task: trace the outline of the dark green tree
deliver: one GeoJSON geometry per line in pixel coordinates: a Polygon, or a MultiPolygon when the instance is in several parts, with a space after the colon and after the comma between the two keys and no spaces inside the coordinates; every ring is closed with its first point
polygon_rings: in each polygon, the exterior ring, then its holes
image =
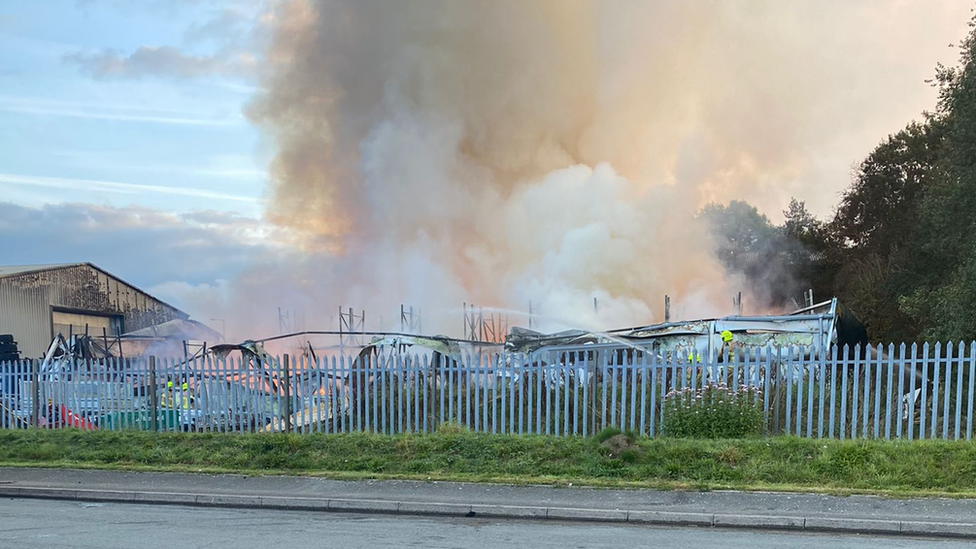
{"type": "Polygon", "coordinates": [[[904,129],[886,138],[855,169],[851,186],[844,192],[833,219],[824,231],[823,252],[818,267],[823,278],[834,277],[833,292],[856,313],[873,339],[888,341],[916,339],[921,329],[917,318],[906,313],[901,301],[916,289],[916,269],[912,244],[917,238],[921,205],[926,189],[940,177],[945,138],[945,120],[939,116],[928,115],[924,122],[912,122],[904,129]]]}
{"type": "Polygon", "coordinates": [[[976,339],[976,225],[976,29],[971,21],[971,32],[962,44],[959,68],[939,67],[936,80],[941,92],[936,116],[945,124],[944,154],[940,166],[941,174],[926,188],[919,212],[919,226],[911,243],[910,258],[913,268],[909,280],[916,288],[900,300],[903,310],[921,326],[923,336],[929,339],[976,339]]]}
{"type": "Polygon", "coordinates": [[[769,304],[781,305],[810,285],[819,296],[836,295],[864,322],[872,339],[887,341],[919,339],[976,340],[976,26],[972,22],[970,35],[962,42],[958,67],[938,66],[933,84],[939,88],[939,99],[935,110],[886,138],[854,170],[851,185],[844,193],[831,221],[819,222],[800,201],[791,200],[782,226],[775,227],[754,208],[743,202],[709,206],[700,214],[710,223],[716,240],[716,251],[730,272],[743,273],[759,296],[765,287],[769,304]]]}
{"type": "Polygon", "coordinates": [[[887,258],[907,242],[918,219],[923,190],[939,172],[945,134],[945,121],[940,118],[929,115],[924,123],[912,122],[904,129],[888,137],[872,151],[870,155],[855,168],[852,184],[843,194],[831,226],[832,235],[844,249],[853,252],[857,259],[864,259],[871,255],[887,258]]]}
{"type": "Polygon", "coordinates": [[[784,222],[780,229],[785,239],[786,261],[794,271],[796,280],[800,283],[805,283],[814,290],[815,296],[831,296],[835,293],[833,284],[837,267],[831,262],[829,253],[833,244],[827,224],[817,218],[806,209],[805,202],[791,198],[788,208],[783,211],[784,222]]]}
{"type": "Polygon", "coordinates": [[[699,214],[707,223],[711,231],[716,253],[728,272],[742,276],[749,287],[744,289],[753,297],[762,301],[760,307],[783,306],[801,293],[796,277],[798,270],[790,263],[792,248],[781,227],[774,226],[767,217],[759,212],[756,207],[743,201],[733,200],[728,205],[712,204],[705,207],[699,214]]]}

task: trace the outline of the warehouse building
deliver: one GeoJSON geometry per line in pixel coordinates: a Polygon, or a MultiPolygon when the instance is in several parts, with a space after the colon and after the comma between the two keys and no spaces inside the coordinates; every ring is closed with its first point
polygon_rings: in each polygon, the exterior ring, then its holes
{"type": "Polygon", "coordinates": [[[20,266],[0,266],[0,334],[11,334],[17,343],[21,356],[28,359],[43,356],[56,335],[83,334],[99,337],[113,338],[122,334],[176,320],[187,320],[189,315],[90,263],[20,266]]]}

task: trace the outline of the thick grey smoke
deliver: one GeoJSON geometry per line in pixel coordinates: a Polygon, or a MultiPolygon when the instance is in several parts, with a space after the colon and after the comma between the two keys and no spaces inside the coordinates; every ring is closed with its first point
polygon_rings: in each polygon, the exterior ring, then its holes
{"type": "Polygon", "coordinates": [[[613,51],[601,59],[600,9],[590,2],[544,2],[288,3],[279,12],[278,34],[271,54],[270,91],[255,102],[250,115],[273,133],[280,151],[273,165],[274,186],[269,218],[304,233],[309,251],[325,250],[336,255],[320,279],[329,294],[381,311],[404,301],[435,311],[457,309],[463,301],[524,310],[531,300],[545,315],[579,325],[649,321],[655,317],[650,307],[667,292],[696,301],[697,310],[726,296],[719,263],[711,255],[704,232],[693,222],[694,198],[665,185],[638,185],[614,171],[627,157],[615,148],[620,137],[604,125],[619,125],[617,131],[634,136],[634,123],[614,116],[614,80],[613,51]],[[593,296],[601,303],[597,319],[592,307],[593,296]]]}
{"type": "MultiPolygon", "coordinates": [[[[878,113],[860,104],[864,87],[871,93],[885,66],[862,70],[858,51],[883,51],[859,31],[879,14],[877,7],[841,3],[717,2],[684,3],[568,0],[430,1],[294,0],[281,3],[268,18],[275,31],[263,76],[266,89],[249,107],[249,116],[271,136],[277,151],[271,170],[269,220],[292,231],[313,260],[286,270],[301,281],[302,293],[328,311],[340,303],[392,313],[402,301],[436,312],[457,309],[463,301],[524,310],[531,299],[546,315],[576,325],[608,326],[660,320],[662,295],[669,292],[689,316],[725,312],[738,285],[725,276],[704,229],[692,215],[701,205],[739,196],[764,204],[773,195],[782,209],[782,190],[817,183],[824,159],[810,156],[811,143],[826,151],[851,136],[830,126],[837,107],[863,119],[878,113]],[[600,313],[592,310],[592,297],[600,299],[600,313]]],[[[916,4],[887,14],[896,24],[910,24],[912,16],[949,10],[916,4]]],[[[444,328],[424,318],[429,328],[444,328]]]]}

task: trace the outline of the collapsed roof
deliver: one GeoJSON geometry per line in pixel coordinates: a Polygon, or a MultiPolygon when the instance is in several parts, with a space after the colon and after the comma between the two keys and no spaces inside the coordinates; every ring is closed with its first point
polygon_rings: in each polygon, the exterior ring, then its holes
{"type": "Polygon", "coordinates": [[[445,356],[458,357],[464,354],[474,354],[495,347],[501,347],[501,344],[480,344],[476,346],[469,342],[443,336],[420,336],[399,335],[390,337],[376,337],[367,345],[363,349],[360,356],[370,353],[375,353],[382,349],[390,349],[397,351],[411,347],[420,347],[445,356]]]}
{"type": "Polygon", "coordinates": [[[836,298],[785,315],[737,316],[664,323],[602,332],[591,332],[576,330],[545,334],[522,328],[513,328],[506,341],[506,350],[525,353],[589,344],[617,344],[647,348],[659,352],[671,352],[680,349],[684,352],[696,352],[704,356],[713,356],[722,346],[722,332],[731,332],[736,345],[742,347],[789,346],[811,346],[818,350],[837,346],[863,344],[867,343],[866,331],[859,321],[848,311],[839,305],[836,298]]]}
{"type": "Polygon", "coordinates": [[[191,319],[175,319],[157,325],[153,325],[139,330],[128,332],[121,337],[126,338],[139,338],[146,337],[150,338],[173,339],[196,341],[220,341],[221,334],[202,323],[191,319]]]}

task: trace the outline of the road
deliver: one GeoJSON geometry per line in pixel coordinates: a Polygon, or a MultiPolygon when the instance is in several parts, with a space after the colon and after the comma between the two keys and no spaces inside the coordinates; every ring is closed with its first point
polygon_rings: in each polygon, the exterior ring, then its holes
{"type": "Polygon", "coordinates": [[[59,547],[69,549],[159,548],[164,549],[294,547],[340,547],[344,549],[390,547],[511,549],[515,547],[550,548],[640,547],[763,548],[854,548],[883,547],[887,549],[924,547],[955,548],[972,547],[965,542],[900,538],[688,528],[660,528],[609,524],[458,519],[234,509],[104,503],[93,503],[3,498],[0,502],[0,547],[26,549],[59,547]]]}
{"type": "Polygon", "coordinates": [[[56,469],[0,468],[0,487],[11,486],[71,489],[109,490],[125,492],[159,492],[210,495],[231,494],[261,496],[386,500],[431,503],[504,505],[696,513],[770,515],[877,520],[925,521],[973,523],[976,513],[976,499],[921,498],[897,499],[856,495],[843,497],[815,494],[714,491],[661,491],[641,489],[604,489],[438,482],[392,481],[343,481],[309,477],[219,475],[56,469]]]}

